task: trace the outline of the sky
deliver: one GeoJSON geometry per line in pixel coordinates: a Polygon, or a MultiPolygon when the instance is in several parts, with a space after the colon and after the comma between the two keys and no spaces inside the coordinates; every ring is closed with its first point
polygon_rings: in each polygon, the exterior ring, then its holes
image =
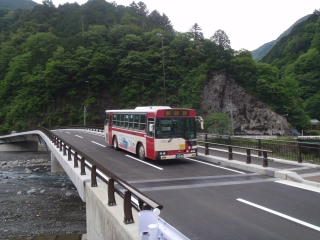
{"type": "MultiPolygon", "coordinates": [[[[267,0],[263,1],[259,0],[200,0],[135,0],[136,4],[140,1],[145,2],[150,14],[153,10],[157,10],[160,14],[164,14],[169,18],[174,29],[179,32],[186,32],[196,23],[200,26],[205,38],[210,38],[219,29],[223,30],[228,36],[231,43],[231,47],[235,50],[246,49],[250,51],[254,50],[266,43],[274,40],[299,19],[308,14],[312,14],[315,9],[320,9],[320,0],[306,0],[302,1],[294,0],[267,0]]],[[[76,2],[81,5],[87,2],[87,0],[51,0],[56,7],[67,2],[72,3],[76,2]]],[[[133,0],[113,0],[119,5],[129,6],[133,0]]],[[[32,0],[38,3],[42,3],[42,0],[32,0]]],[[[106,2],[114,2],[111,0],[106,2]]]]}

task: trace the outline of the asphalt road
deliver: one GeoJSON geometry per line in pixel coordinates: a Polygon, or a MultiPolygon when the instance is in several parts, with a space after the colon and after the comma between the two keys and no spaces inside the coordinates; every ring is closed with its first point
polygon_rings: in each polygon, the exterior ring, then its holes
{"type": "MultiPolygon", "coordinates": [[[[224,167],[211,163],[203,156],[188,159],[164,161],[139,161],[134,155],[124,151],[115,151],[112,146],[107,144],[101,134],[75,130],[61,130],[54,133],[78,148],[117,175],[130,183],[164,206],[159,216],[183,234],[190,239],[320,239],[320,197],[319,192],[299,188],[287,185],[285,181],[231,168],[224,167]]],[[[225,154],[214,152],[209,152],[213,154],[225,154]]],[[[276,166],[281,168],[281,163],[276,166]]]]}

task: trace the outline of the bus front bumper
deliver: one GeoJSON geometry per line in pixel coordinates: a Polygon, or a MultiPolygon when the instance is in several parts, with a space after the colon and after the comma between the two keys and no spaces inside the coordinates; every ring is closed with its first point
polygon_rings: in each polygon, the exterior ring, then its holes
{"type": "Polygon", "coordinates": [[[197,153],[187,153],[189,154],[184,154],[168,155],[161,155],[163,156],[157,155],[155,156],[155,160],[164,160],[177,159],[181,159],[191,157],[196,157],[197,155],[197,153]]]}

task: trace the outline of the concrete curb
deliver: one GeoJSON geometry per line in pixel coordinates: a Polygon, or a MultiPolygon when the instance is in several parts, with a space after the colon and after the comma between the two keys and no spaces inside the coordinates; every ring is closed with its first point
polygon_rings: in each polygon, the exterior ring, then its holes
{"type": "MultiPolygon", "coordinates": [[[[225,158],[211,156],[200,153],[197,155],[205,158],[209,161],[213,163],[219,164],[224,166],[236,168],[242,170],[248,171],[272,177],[281,179],[300,183],[311,186],[320,188],[320,183],[305,180],[299,175],[297,173],[285,170],[281,170],[276,168],[267,167],[263,167],[255,164],[247,164],[243,162],[236,160],[229,160],[225,158]]],[[[313,164],[308,164],[300,165],[303,164],[304,163],[296,163],[300,164],[297,166],[308,166],[313,164]]],[[[288,160],[284,163],[290,164],[288,160]]],[[[314,168],[318,169],[318,166],[314,168]]],[[[297,164],[292,164],[292,165],[296,165],[297,164]]]]}

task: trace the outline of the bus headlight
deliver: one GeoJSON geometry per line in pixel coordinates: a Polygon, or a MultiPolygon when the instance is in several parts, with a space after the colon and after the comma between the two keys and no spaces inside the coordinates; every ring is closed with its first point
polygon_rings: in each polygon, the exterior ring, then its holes
{"type": "Polygon", "coordinates": [[[196,149],[192,149],[191,148],[190,153],[196,153],[196,149]]]}
{"type": "Polygon", "coordinates": [[[167,155],[167,152],[165,151],[159,151],[159,155],[162,156],[167,155]]]}

